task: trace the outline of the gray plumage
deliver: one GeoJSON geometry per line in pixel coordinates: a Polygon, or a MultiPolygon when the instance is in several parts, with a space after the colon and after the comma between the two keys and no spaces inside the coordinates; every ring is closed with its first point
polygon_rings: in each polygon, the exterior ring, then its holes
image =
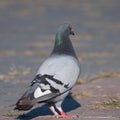
{"type": "Polygon", "coordinates": [[[51,54],[41,65],[34,79],[31,83],[31,85],[27,91],[25,93],[18,101],[16,104],[16,105],[15,109],[22,110],[29,110],[34,104],[44,102],[48,103],[49,106],[54,115],[58,115],[53,106],[54,105],[55,105],[59,112],[62,114],[63,110],[62,111],[61,105],[65,98],[69,93],[72,88],[75,84],[80,74],[80,64],[73,47],[69,36],[74,34],[72,30],[71,25],[67,23],[60,25],[56,34],[55,44],[53,50],[51,54]]]}

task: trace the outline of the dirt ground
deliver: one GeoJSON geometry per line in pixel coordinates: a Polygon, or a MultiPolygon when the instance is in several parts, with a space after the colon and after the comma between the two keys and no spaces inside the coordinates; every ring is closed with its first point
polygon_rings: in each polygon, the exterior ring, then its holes
{"type": "MultiPolygon", "coordinates": [[[[71,114],[79,116],[77,117],[79,118],[74,118],[74,120],[120,120],[120,86],[120,78],[114,77],[112,78],[101,78],[93,80],[83,84],[79,84],[79,83],[74,87],[70,96],[68,96],[63,104],[63,108],[67,114],[71,114]]],[[[46,120],[56,120],[56,118],[54,118],[49,110],[47,105],[42,104],[37,104],[32,110],[24,112],[21,112],[12,110],[13,108],[13,106],[0,106],[0,120],[13,120],[15,119],[20,120],[41,120],[39,119],[46,120]]]]}

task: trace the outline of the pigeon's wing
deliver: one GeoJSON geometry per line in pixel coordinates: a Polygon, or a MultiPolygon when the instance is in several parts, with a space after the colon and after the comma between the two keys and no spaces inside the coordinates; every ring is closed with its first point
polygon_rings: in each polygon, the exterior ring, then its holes
{"type": "Polygon", "coordinates": [[[31,93],[32,91],[31,97],[34,101],[35,102],[46,102],[50,100],[60,94],[60,92],[58,88],[54,88],[48,81],[50,81],[54,80],[53,76],[45,74],[44,75],[38,74],[40,75],[36,75],[35,79],[32,81],[31,86],[31,93]]]}
{"type": "Polygon", "coordinates": [[[45,76],[38,76],[38,74],[32,82],[31,85],[28,89],[18,101],[16,104],[15,110],[16,109],[21,110],[28,110],[33,107],[34,104],[36,103],[47,102],[58,96],[60,94],[58,90],[51,87],[51,85],[46,82],[46,79],[43,83],[44,77],[45,76]]]}

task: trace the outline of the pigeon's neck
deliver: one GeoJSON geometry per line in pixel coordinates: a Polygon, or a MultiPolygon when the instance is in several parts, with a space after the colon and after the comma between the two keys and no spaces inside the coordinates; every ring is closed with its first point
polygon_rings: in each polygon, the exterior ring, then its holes
{"type": "Polygon", "coordinates": [[[73,56],[77,58],[72,44],[68,35],[65,35],[58,33],[57,32],[56,37],[54,48],[51,55],[56,54],[62,54],[69,55],[73,56]]]}

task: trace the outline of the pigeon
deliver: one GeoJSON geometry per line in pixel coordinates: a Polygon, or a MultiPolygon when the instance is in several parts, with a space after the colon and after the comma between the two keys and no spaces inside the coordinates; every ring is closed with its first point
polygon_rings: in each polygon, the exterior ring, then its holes
{"type": "Polygon", "coordinates": [[[16,104],[15,109],[20,110],[28,110],[32,108],[36,103],[46,103],[51,111],[55,117],[60,118],[73,118],[77,116],[67,114],[64,112],[61,106],[63,102],[67,95],[68,95],[78,79],[80,75],[80,63],[77,57],[73,47],[72,43],[70,39],[70,35],[74,35],[74,33],[72,30],[71,24],[67,23],[64,23],[59,26],[56,34],[54,47],[49,57],[41,64],[35,77],[31,83],[28,89],[18,101],[16,104]]]}

